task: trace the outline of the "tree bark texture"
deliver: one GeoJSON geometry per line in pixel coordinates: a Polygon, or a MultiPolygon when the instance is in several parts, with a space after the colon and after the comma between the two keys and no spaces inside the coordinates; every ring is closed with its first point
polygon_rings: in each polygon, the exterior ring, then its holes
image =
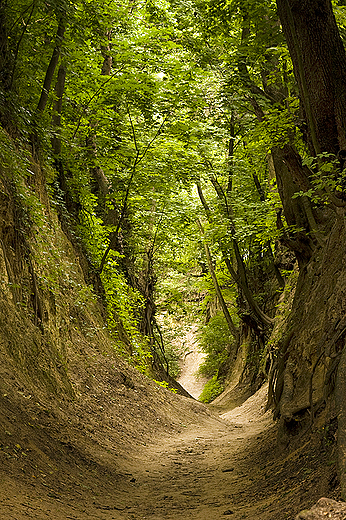
{"type": "MultiPolygon", "coordinates": [[[[310,231],[309,223],[304,206],[300,198],[294,198],[295,194],[300,191],[300,187],[294,180],[291,170],[292,166],[289,168],[285,159],[285,154],[283,149],[276,147],[272,149],[271,157],[273,162],[279,195],[282,203],[287,225],[293,230],[289,233],[285,231],[282,237],[282,241],[290,250],[294,251],[300,267],[305,266],[313,254],[314,246],[311,236],[306,233],[310,231]]],[[[281,222],[280,214],[278,214],[277,225],[278,229],[284,228],[281,222]]]]}
{"type": "Polygon", "coordinates": [[[322,152],[328,152],[336,155],[340,149],[346,149],[346,60],[345,51],[337,27],[330,0],[277,0],[277,8],[294,66],[294,70],[307,120],[309,134],[312,147],[311,152],[314,156],[322,152]]]}
{"type": "Polygon", "coordinates": [[[0,0],[0,84],[4,91],[9,87],[10,79],[10,61],[9,43],[7,23],[6,15],[7,7],[7,0],[0,0]]]}
{"type": "Polygon", "coordinates": [[[54,129],[55,133],[52,139],[52,147],[54,155],[59,156],[61,152],[61,138],[60,134],[61,130],[61,119],[63,96],[65,87],[66,73],[66,66],[61,65],[58,72],[57,81],[55,87],[55,97],[54,110],[52,118],[52,122],[54,129]]]}
{"type": "Polygon", "coordinates": [[[346,427],[346,349],[344,348],[342,352],[338,368],[336,383],[336,408],[338,420],[338,449],[337,453],[338,457],[338,468],[339,478],[341,486],[342,498],[344,501],[346,498],[346,427]]]}

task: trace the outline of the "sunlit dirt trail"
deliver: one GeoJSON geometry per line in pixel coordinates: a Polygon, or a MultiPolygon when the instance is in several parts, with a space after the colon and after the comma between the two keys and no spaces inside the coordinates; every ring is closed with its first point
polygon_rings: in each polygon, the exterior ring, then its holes
{"type": "MultiPolygon", "coordinates": [[[[235,520],[293,520],[298,511],[315,503],[329,488],[335,477],[333,446],[326,448],[317,436],[314,441],[307,438],[293,450],[277,449],[277,426],[273,421],[271,411],[266,411],[267,389],[264,385],[240,407],[222,413],[213,405],[206,406],[186,397],[181,397],[158,387],[146,387],[142,376],[132,373],[132,387],[122,384],[105,386],[109,381],[109,369],[107,364],[93,389],[92,402],[83,401],[83,408],[78,408],[79,428],[70,426],[73,416],[54,424],[48,409],[44,409],[45,422],[34,424],[35,403],[27,402],[31,409],[30,416],[22,415],[14,424],[28,426],[21,438],[6,430],[6,444],[0,445],[2,468],[0,475],[0,520],[161,520],[216,520],[229,517],[235,520]],[[144,417],[146,426],[139,437],[135,435],[144,417]],[[152,405],[161,412],[153,415],[152,405]],[[117,420],[112,417],[119,408],[117,420]]],[[[186,373],[192,379],[196,371],[193,363],[188,363],[186,373]]],[[[13,428],[12,409],[7,411],[9,428],[13,428]]]]}
{"type": "MultiPolygon", "coordinates": [[[[332,453],[325,453],[324,460],[319,461],[320,446],[308,440],[294,451],[278,455],[276,437],[277,431],[270,411],[266,411],[266,386],[262,388],[240,407],[219,416],[210,412],[202,405],[194,403],[199,419],[191,423],[191,417],[185,423],[182,415],[180,426],[169,432],[153,435],[149,443],[140,443],[119,462],[124,469],[113,475],[87,462],[85,466],[77,465],[78,478],[72,480],[66,470],[65,482],[60,481],[60,489],[56,491],[45,488],[36,484],[37,478],[32,478],[32,487],[18,480],[1,479],[0,494],[0,520],[50,519],[55,520],[217,520],[229,517],[233,520],[294,520],[298,511],[315,503],[325,492],[333,474],[326,470],[326,461],[331,458],[332,453]]],[[[71,469],[77,464],[71,460],[71,469]]]]}
{"type": "Polygon", "coordinates": [[[197,341],[196,334],[197,329],[194,325],[186,335],[185,342],[185,346],[186,352],[183,359],[181,360],[180,365],[181,372],[178,381],[189,393],[192,396],[197,399],[200,395],[208,379],[197,374],[199,367],[205,358],[205,354],[200,349],[197,341]]]}
{"type": "Polygon", "coordinates": [[[182,519],[201,520],[215,520],[228,515],[237,520],[243,518],[261,518],[259,508],[259,499],[266,518],[271,507],[270,497],[264,497],[255,490],[251,491],[252,484],[265,460],[260,459],[264,453],[258,451],[263,447],[261,443],[262,438],[275,435],[270,412],[265,412],[266,389],[262,389],[256,396],[241,407],[218,417],[201,418],[201,423],[191,429],[182,424],[179,436],[159,440],[155,446],[150,446],[137,459],[138,470],[134,472],[132,506],[127,512],[126,519],[178,520],[182,519]],[[255,517],[248,513],[254,507],[256,511],[255,517]]]}
{"type": "MultiPolygon", "coordinates": [[[[231,515],[233,519],[249,518],[249,488],[256,472],[261,465],[261,455],[253,452],[252,446],[255,442],[258,451],[261,435],[265,432],[266,438],[274,429],[270,412],[265,412],[266,400],[266,389],[264,388],[241,407],[222,415],[201,415],[200,423],[192,426],[185,425],[182,418],[181,429],[178,435],[167,438],[161,438],[138,456],[133,469],[133,504],[127,512],[127,519],[176,520],[180,519],[203,520],[214,520],[231,515]]],[[[196,338],[196,329],[194,326],[186,336],[186,353],[181,363],[180,383],[193,397],[198,398],[202,391],[207,379],[198,377],[198,369],[205,356],[200,350],[196,338]]],[[[266,498],[263,507],[267,514],[270,507],[266,498]]],[[[255,518],[259,518],[256,506],[255,518]]],[[[258,506],[256,498],[252,504],[258,506]]]]}
{"type": "Polygon", "coordinates": [[[302,446],[291,452],[279,452],[277,446],[277,430],[270,411],[266,411],[267,387],[264,386],[241,406],[221,415],[211,416],[202,412],[200,424],[187,426],[182,423],[180,433],[174,436],[158,439],[156,444],[150,446],[135,458],[133,471],[134,477],[131,505],[121,518],[125,520],[188,520],[216,520],[229,517],[233,520],[293,520],[299,510],[314,504],[327,489],[330,476],[326,474],[325,463],[319,464],[320,445],[307,440],[302,446]]]}

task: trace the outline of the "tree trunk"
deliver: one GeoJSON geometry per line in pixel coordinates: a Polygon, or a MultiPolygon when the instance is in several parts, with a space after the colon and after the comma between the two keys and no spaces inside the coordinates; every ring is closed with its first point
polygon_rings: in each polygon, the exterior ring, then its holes
{"type": "Polygon", "coordinates": [[[0,0],[0,83],[4,93],[9,87],[11,75],[11,58],[9,48],[9,37],[7,23],[7,0],[0,0]]]}
{"type": "Polygon", "coordinates": [[[204,230],[200,220],[196,220],[201,233],[204,247],[206,255],[209,273],[212,279],[215,291],[220,304],[230,332],[234,338],[237,346],[239,343],[239,332],[232,319],[229,313],[228,308],[224,299],[215,273],[209,248],[204,236],[204,230]]]}
{"type": "Polygon", "coordinates": [[[58,72],[57,80],[55,88],[55,101],[53,111],[52,121],[54,129],[54,136],[52,139],[52,146],[54,156],[59,156],[61,152],[61,119],[63,96],[65,87],[66,73],[66,67],[63,65],[61,65],[58,72]]]}
{"type": "MultiPolygon", "coordinates": [[[[298,191],[307,192],[312,186],[310,180],[310,170],[302,164],[302,160],[291,141],[282,148],[275,147],[270,151],[275,164],[277,181],[286,219],[289,226],[295,226],[300,230],[295,234],[294,241],[286,236],[284,240],[286,246],[294,251],[300,265],[304,265],[309,259],[316,244],[322,245],[323,240],[313,211],[310,202],[307,197],[296,200],[291,198],[298,191]],[[302,220],[305,222],[302,227],[302,220]],[[292,219],[294,214],[296,218],[292,219]]],[[[272,103],[283,103],[288,95],[287,85],[283,84],[275,85],[268,81],[267,71],[264,67],[261,72],[263,85],[262,89],[255,85],[248,70],[246,63],[243,59],[238,59],[238,69],[243,86],[249,90],[250,94],[249,100],[259,121],[265,120],[266,116],[264,109],[258,104],[258,99],[265,98],[272,103]]],[[[246,45],[250,35],[250,22],[245,11],[243,18],[242,43],[246,45]]],[[[270,64],[269,70],[274,70],[269,57],[269,62],[263,66],[270,64]]],[[[283,223],[278,219],[279,228],[283,228],[283,223]]],[[[334,196],[334,202],[338,202],[338,198],[334,196]]]]}
{"type": "MultiPolygon", "coordinates": [[[[116,210],[111,210],[104,208],[106,196],[110,194],[109,188],[110,184],[102,169],[98,164],[97,151],[96,136],[95,129],[98,123],[96,120],[89,123],[91,130],[86,140],[86,147],[90,150],[90,154],[94,163],[90,170],[95,183],[95,188],[94,193],[101,199],[100,204],[103,208],[102,212],[103,214],[104,220],[108,220],[108,223],[112,225],[116,225],[118,216],[116,210]]],[[[110,76],[113,61],[110,52],[110,44],[101,48],[103,59],[103,63],[101,71],[101,75],[110,76]]],[[[109,34],[106,35],[109,39],[109,34]]]]}
{"type": "MultiPolygon", "coordinates": [[[[309,231],[309,223],[300,197],[296,198],[295,196],[300,190],[292,178],[291,169],[289,169],[284,159],[284,153],[282,149],[278,148],[272,148],[271,158],[273,162],[279,195],[282,203],[287,225],[290,231],[283,231],[283,235],[281,239],[285,246],[294,252],[301,268],[307,264],[313,254],[314,248],[314,244],[307,232],[309,231]]],[[[277,225],[278,229],[284,229],[280,216],[278,212],[277,225]]]]}
{"type": "Polygon", "coordinates": [[[277,0],[278,11],[293,63],[295,76],[298,83],[302,102],[307,119],[308,129],[312,148],[311,152],[314,156],[322,152],[328,152],[336,155],[340,149],[346,149],[346,61],[345,51],[337,27],[330,0],[277,0]]]}
{"type": "Polygon", "coordinates": [[[40,99],[37,106],[36,111],[37,114],[41,114],[44,110],[46,106],[52,82],[57,65],[60,57],[61,47],[65,32],[67,23],[65,16],[61,16],[57,30],[55,46],[46,73],[41,93],[40,99]]]}
{"type": "Polygon", "coordinates": [[[249,285],[245,265],[241,255],[238,243],[235,237],[235,228],[233,220],[232,207],[229,205],[227,197],[215,176],[211,174],[209,177],[219,199],[224,208],[224,215],[229,220],[231,229],[233,249],[238,269],[238,284],[240,280],[241,287],[243,291],[250,308],[260,323],[266,327],[273,325],[273,319],[266,315],[259,306],[255,300],[249,285]]]}
{"type": "Polygon", "coordinates": [[[337,444],[338,448],[337,457],[338,455],[338,471],[342,494],[342,499],[346,500],[346,421],[346,349],[344,348],[342,353],[337,372],[336,387],[336,407],[338,422],[337,444]]]}

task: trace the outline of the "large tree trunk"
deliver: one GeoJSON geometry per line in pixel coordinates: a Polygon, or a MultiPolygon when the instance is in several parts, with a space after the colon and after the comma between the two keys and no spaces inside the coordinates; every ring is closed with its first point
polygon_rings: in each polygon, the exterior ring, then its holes
{"type": "Polygon", "coordinates": [[[277,0],[278,11],[293,63],[295,76],[297,80],[307,120],[311,146],[311,152],[315,155],[324,151],[337,154],[339,150],[346,148],[346,66],[345,51],[337,27],[330,0],[277,0]]]}

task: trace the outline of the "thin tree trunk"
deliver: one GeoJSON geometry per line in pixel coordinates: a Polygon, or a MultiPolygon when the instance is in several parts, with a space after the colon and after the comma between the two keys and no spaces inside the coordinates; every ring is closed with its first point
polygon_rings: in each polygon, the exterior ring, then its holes
{"type": "Polygon", "coordinates": [[[108,40],[107,45],[101,47],[102,57],[103,55],[104,60],[101,72],[102,75],[110,76],[113,63],[113,59],[111,55],[111,45],[110,41],[111,37],[111,33],[108,31],[106,35],[108,40]]]}
{"type": "Polygon", "coordinates": [[[63,96],[65,87],[66,73],[66,67],[63,65],[61,65],[58,72],[57,81],[55,87],[55,100],[54,104],[53,111],[52,121],[54,129],[54,136],[52,139],[52,146],[54,156],[59,156],[61,152],[61,119],[63,96]]]}
{"type": "MultiPolygon", "coordinates": [[[[266,249],[270,264],[278,283],[281,290],[283,290],[285,286],[285,282],[278,268],[275,264],[274,257],[271,246],[269,240],[266,244],[266,249]]],[[[265,202],[266,199],[264,191],[262,187],[258,178],[257,174],[253,173],[252,175],[259,197],[262,202],[265,202]]]]}
{"type": "Polygon", "coordinates": [[[11,79],[11,63],[13,67],[11,58],[11,54],[9,48],[9,37],[7,23],[7,0],[0,0],[0,83],[5,93],[8,89],[10,84],[11,79]]]}
{"type": "MultiPolygon", "coordinates": [[[[271,326],[273,324],[273,320],[262,311],[255,300],[249,287],[244,263],[236,240],[233,236],[232,241],[232,243],[238,269],[238,274],[234,269],[228,257],[226,249],[222,245],[220,246],[224,261],[229,272],[238,287],[243,293],[248,303],[249,307],[261,323],[267,326],[271,326]]],[[[206,201],[200,184],[198,182],[197,187],[199,196],[209,221],[212,222],[212,213],[206,201]]],[[[217,182],[215,178],[213,178],[215,182],[214,187],[217,191],[218,196],[222,196],[223,202],[225,201],[225,196],[220,185],[217,182]]],[[[235,231],[232,219],[228,210],[228,204],[227,206],[225,214],[229,219],[231,223],[231,230],[233,235],[235,231]]]]}
{"type": "Polygon", "coordinates": [[[154,136],[151,140],[146,146],[141,153],[138,147],[137,140],[133,123],[130,112],[128,111],[130,122],[132,129],[136,153],[133,164],[131,168],[131,174],[128,183],[127,189],[123,201],[121,213],[117,223],[116,230],[112,234],[108,245],[101,261],[99,269],[99,273],[101,274],[105,265],[108,255],[112,248],[112,241],[116,240],[124,218],[127,211],[127,205],[131,187],[136,171],[136,169],[140,162],[144,159],[154,142],[160,135],[166,121],[166,118],[163,120],[154,136]]]}
{"type": "Polygon", "coordinates": [[[32,3],[30,12],[28,18],[24,24],[24,26],[21,34],[17,42],[17,43],[13,59],[13,62],[11,74],[8,86],[8,90],[12,90],[13,85],[14,81],[16,68],[18,57],[20,46],[26,31],[29,23],[33,15],[35,7],[35,1],[32,2],[32,3]]]}
{"type": "MultiPolygon", "coordinates": [[[[98,123],[97,121],[89,122],[91,130],[86,139],[86,145],[90,152],[94,164],[90,170],[96,184],[96,193],[101,199],[102,212],[104,220],[109,224],[116,225],[117,216],[117,212],[105,208],[105,200],[107,195],[109,195],[109,182],[104,172],[98,163],[96,137],[95,129],[98,123]]],[[[111,69],[113,61],[110,52],[110,44],[101,48],[103,59],[103,63],[101,71],[101,75],[107,76],[111,76],[111,69]]],[[[109,39],[109,34],[106,35],[109,39]]]]}
{"type": "Polygon", "coordinates": [[[233,163],[235,143],[236,132],[235,131],[235,122],[234,111],[232,111],[231,116],[229,123],[229,128],[230,134],[228,146],[228,156],[227,160],[228,176],[227,190],[227,194],[231,194],[233,187],[233,163]]]}
{"type": "Polygon", "coordinates": [[[201,233],[204,247],[206,255],[209,272],[212,279],[215,291],[223,312],[225,318],[229,329],[235,340],[236,344],[240,343],[239,342],[239,332],[232,319],[229,313],[226,303],[224,299],[215,273],[209,248],[206,242],[204,234],[204,230],[202,225],[199,219],[197,219],[197,223],[201,233]]]}
{"type": "Polygon", "coordinates": [[[56,37],[55,45],[50,62],[47,69],[43,85],[41,92],[41,96],[36,109],[36,113],[39,114],[43,113],[47,103],[50,90],[55,71],[59,60],[61,51],[61,47],[65,32],[67,23],[65,16],[62,16],[59,21],[56,37]]]}
{"type": "Polygon", "coordinates": [[[230,223],[232,238],[232,243],[238,270],[242,290],[251,309],[263,325],[270,326],[273,324],[273,319],[266,315],[261,309],[255,300],[249,286],[245,267],[243,259],[241,255],[238,243],[235,237],[235,228],[232,213],[232,209],[229,204],[225,193],[214,175],[210,174],[209,177],[213,185],[219,199],[224,208],[224,214],[230,223]]]}

